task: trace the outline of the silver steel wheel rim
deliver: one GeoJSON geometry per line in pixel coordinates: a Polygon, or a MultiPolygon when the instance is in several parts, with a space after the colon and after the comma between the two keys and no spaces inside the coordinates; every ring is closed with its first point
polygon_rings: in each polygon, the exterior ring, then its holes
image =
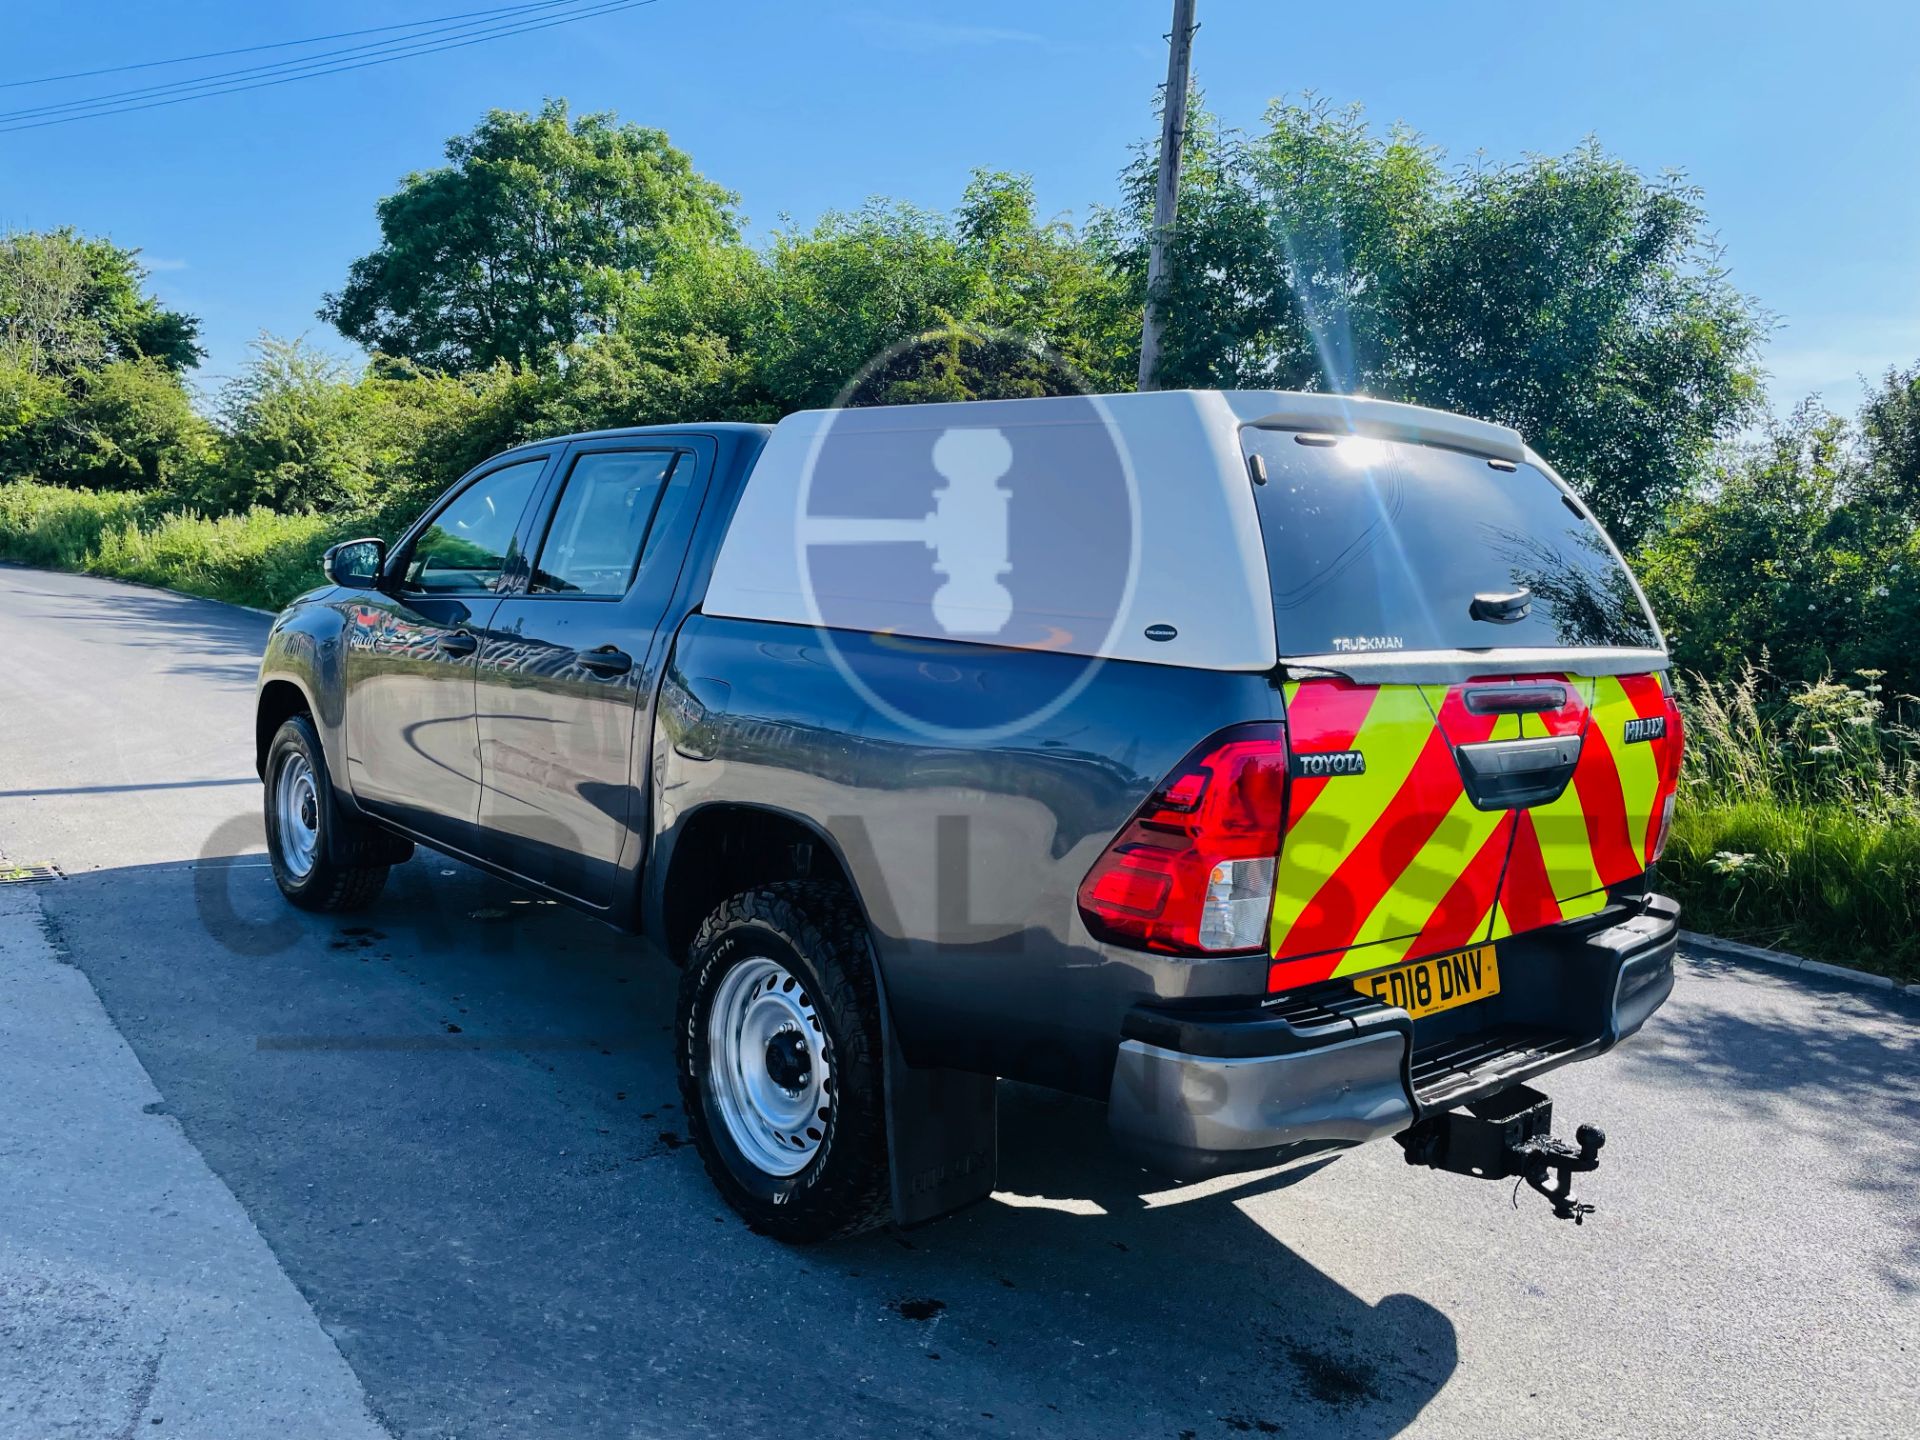
{"type": "Polygon", "coordinates": [[[785,1177],[799,1173],[814,1159],[823,1143],[833,1104],[831,1062],[825,1034],[811,1000],[798,980],[775,961],[755,956],[733,966],[721,980],[708,1020],[709,1062],[706,1082],[713,1104],[734,1145],[751,1165],[768,1175],[785,1177]]]}
{"type": "Polygon", "coordinates": [[[275,787],[277,846],[282,864],[294,878],[305,878],[313,868],[319,840],[319,796],[313,767],[306,756],[296,753],[289,756],[280,768],[275,787]]]}

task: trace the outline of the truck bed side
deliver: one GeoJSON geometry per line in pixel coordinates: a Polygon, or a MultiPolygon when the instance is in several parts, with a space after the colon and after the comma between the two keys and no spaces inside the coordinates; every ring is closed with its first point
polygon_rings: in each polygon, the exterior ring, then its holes
{"type": "MultiPolygon", "coordinates": [[[[653,750],[655,850],[646,885],[647,930],[663,936],[673,888],[698,882],[674,858],[704,817],[734,806],[810,827],[851,881],[871,922],[892,1019],[910,1062],[997,1074],[1105,1097],[1122,1015],[1138,1001],[1196,996],[1259,996],[1267,984],[1265,955],[1199,962],[1104,946],[1087,934],[1076,907],[1076,888],[1102,849],[1172,765],[1208,733],[1232,723],[1279,718],[1280,694],[1263,674],[1192,670],[1119,661],[1102,663],[1068,703],[1018,733],[985,743],[933,741],[877,713],[856,694],[810,627],[695,615],[682,628],[666,674],[653,750]]],[[[889,666],[913,667],[955,688],[1007,683],[1003,652],[975,645],[835,633],[844,657],[868,675],[889,666]]],[[[1033,656],[1036,683],[1061,691],[1051,666],[1082,667],[1084,658],[1033,656]]]]}

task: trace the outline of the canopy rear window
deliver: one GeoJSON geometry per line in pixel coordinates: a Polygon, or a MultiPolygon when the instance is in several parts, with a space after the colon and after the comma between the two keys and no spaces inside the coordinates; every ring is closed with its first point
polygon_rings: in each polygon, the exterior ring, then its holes
{"type": "Polygon", "coordinates": [[[1242,432],[1247,453],[1267,477],[1254,491],[1269,568],[1279,652],[1294,655],[1435,649],[1653,647],[1657,633],[1626,569],[1599,528],[1538,468],[1420,444],[1249,427],[1242,432]]]}

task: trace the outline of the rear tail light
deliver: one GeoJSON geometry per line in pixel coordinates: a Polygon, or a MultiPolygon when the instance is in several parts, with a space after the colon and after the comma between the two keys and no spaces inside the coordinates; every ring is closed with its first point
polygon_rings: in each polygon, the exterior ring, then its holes
{"type": "Polygon", "coordinates": [[[1664,705],[1666,718],[1666,741],[1663,754],[1664,770],[1662,776],[1663,806],[1648,857],[1648,864],[1656,863],[1662,857],[1672,829],[1684,749],[1684,734],[1682,716],[1675,696],[1666,689],[1663,676],[1664,705]]]}
{"type": "Polygon", "coordinates": [[[1671,832],[1675,809],[1675,795],[1670,791],[1665,797],[1661,813],[1648,859],[1649,864],[1658,862],[1662,857],[1671,832]]]}
{"type": "Polygon", "coordinates": [[[1288,769],[1284,733],[1278,724],[1257,724],[1223,730],[1194,750],[1174,769],[1097,860],[1078,890],[1080,911],[1092,934],[1131,947],[1178,954],[1215,954],[1265,950],[1282,829],[1288,769]]]}

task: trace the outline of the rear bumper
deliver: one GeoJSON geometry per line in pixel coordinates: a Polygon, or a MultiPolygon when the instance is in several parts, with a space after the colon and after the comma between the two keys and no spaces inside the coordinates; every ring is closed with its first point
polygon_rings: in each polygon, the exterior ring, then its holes
{"type": "Polygon", "coordinates": [[[1109,1124],[1119,1148],[1148,1167],[1184,1179],[1254,1167],[1397,1134],[1419,1119],[1610,1048],[1639,1029],[1670,993],[1679,907],[1666,897],[1650,896],[1610,906],[1590,919],[1517,937],[1500,945],[1502,992],[1496,997],[1415,1023],[1404,1011],[1360,995],[1349,985],[1334,981],[1255,1006],[1228,1010],[1139,1006],[1126,1017],[1109,1100],[1109,1124]]]}

